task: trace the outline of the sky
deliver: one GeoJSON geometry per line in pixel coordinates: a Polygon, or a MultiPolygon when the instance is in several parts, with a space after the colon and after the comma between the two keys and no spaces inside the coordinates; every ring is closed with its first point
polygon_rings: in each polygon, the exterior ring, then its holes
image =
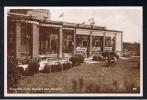
{"type": "Polygon", "coordinates": [[[58,7],[60,8],[49,8],[51,15],[51,20],[63,21],[67,22],[78,23],[86,22],[84,23],[89,24],[88,19],[93,18],[94,18],[95,24],[95,25],[100,26],[104,26],[108,29],[116,30],[121,31],[123,31],[123,41],[126,42],[140,42],[142,39],[142,33],[143,35],[142,29],[143,25],[142,24],[142,11],[141,7],[97,7],[89,8],[91,7],[77,8],[64,8],[58,7]],[[59,16],[63,13],[64,13],[64,16],[60,18],[59,16]]]}

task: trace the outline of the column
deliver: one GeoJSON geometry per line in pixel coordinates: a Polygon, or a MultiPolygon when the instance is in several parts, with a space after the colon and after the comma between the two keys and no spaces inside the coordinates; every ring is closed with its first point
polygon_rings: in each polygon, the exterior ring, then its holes
{"type": "Polygon", "coordinates": [[[16,23],[16,58],[20,58],[21,56],[20,52],[21,44],[21,23],[16,23]]]}
{"type": "Polygon", "coordinates": [[[123,54],[123,33],[121,33],[121,57],[123,54]]]}
{"type": "Polygon", "coordinates": [[[118,33],[115,33],[114,42],[113,40],[114,44],[114,52],[116,52],[116,34],[118,33]]]}
{"type": "Polygon", "coordinates": [[[62,27],[58,30],[60,30],[59,33],[59,58],[62,58],[62,51],[63,39],[63,31],[62,27]]]}
{"type": "Polygon", "coordinates": [[[89,47],[89,54],[91,57],[92,53],[92,31],[90,31],[90,39],[89,44],[90,42],[89,47]]]}
{"type": "Polygon", "coordinates": [[[103,37],[103,53],[105,50],[105,32],[102,34],[104,34],[103,37]]]}
{"type": "Polygon", "coordinates": [[[74,44],[73,50],[73,54],[77,53],[76,52],[76,29],[74,29],[74,42],[73,46],[74,44]]]}
{"type": "Polygon", "coordinates": [[[38,58],[39,52],[39,26],[38,28],[37,24],[32,24],[33,28],[32,26],[33,30],[32,28],[32,40],[33,38],[32,42],[33,40],[32,47],[32,58],[38,58]]]}

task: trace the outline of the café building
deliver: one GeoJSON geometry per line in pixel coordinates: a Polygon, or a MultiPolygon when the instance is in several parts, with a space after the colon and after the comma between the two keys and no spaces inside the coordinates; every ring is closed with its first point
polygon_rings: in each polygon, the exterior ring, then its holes
{"type": "Polygon", "coordinates": [[[8,12],[7,19],[7,41],[8,55],[12,55],[16,57],[16,58],[20,58],[24,56],[25,55],[29,56],[32,58],[38,58],[39,55],[50,54],[57,54],[59,58],[65,57],[64,56],[65,53],[74,54],[78,52],[83,51],[87,52],[87,48],[90,51],[88,51],[91,56],[95,54],[95,53],[107,51],[113,51],[117,53],[119,55],[121,55],[123,50],[123,43],[122,39],[123,33],[122,31],[114,30],[107,29],[106,27],[97,26],[93,25],[89,25],[74,23],[60,21],[56,21],[50,20],[50,13],[48,10],[40,9],[29,9],[31,10],[25,9],[21,10],[23,9],[16,10],[18,9],[13,9],[8,12]]]}

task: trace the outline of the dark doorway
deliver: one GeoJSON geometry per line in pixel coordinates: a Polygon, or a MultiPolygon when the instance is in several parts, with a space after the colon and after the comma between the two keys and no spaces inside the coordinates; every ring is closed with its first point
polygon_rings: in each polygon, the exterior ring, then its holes
{"type": "Polygon", "coordinates": [[[56,51],[57,49],[57,43],[56,39],[52,39],[51,42],[51,50],[52,50],[56,51]]]}

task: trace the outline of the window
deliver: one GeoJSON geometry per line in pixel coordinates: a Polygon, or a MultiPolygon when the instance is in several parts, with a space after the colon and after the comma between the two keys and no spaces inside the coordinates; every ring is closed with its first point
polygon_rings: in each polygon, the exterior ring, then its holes
{"type": "Polygon", "coordinates": [[[88,45],[87,41],[84,40],[83,43],[83,47],[87,47],[88,45]]]}
{"type": "Polygon", "coordinates": [[[63,48],[63,52],[71,52],[73,49],[73,35],[64,34],[63,39],[63,44],[64,42],[63,48]]]}
{"type": "Polygon", "coordinates": [[[95,47],[101,47],[102,45],[102,41],[103,43],[102,38],[101,36],[94,36],[92,39],[92,46],[95,47]]]}
{"type": "Polygon", "coordinates": [[[96,40],[95,43],[95,47],[100,47],[100,40],[96,40]]]}
{"type": "Polygon", "coordinates": [[[14,23],[8,23],[8,44],[15,44],[15,40],[14,42],[15,38],[15,31],[16,27],[14,23]]]}
{"type": "Polygon", "coordinates": [[[112,46],[111,43],[111,37],[105,37],[105,47],[111,47],[112,46]]]}

